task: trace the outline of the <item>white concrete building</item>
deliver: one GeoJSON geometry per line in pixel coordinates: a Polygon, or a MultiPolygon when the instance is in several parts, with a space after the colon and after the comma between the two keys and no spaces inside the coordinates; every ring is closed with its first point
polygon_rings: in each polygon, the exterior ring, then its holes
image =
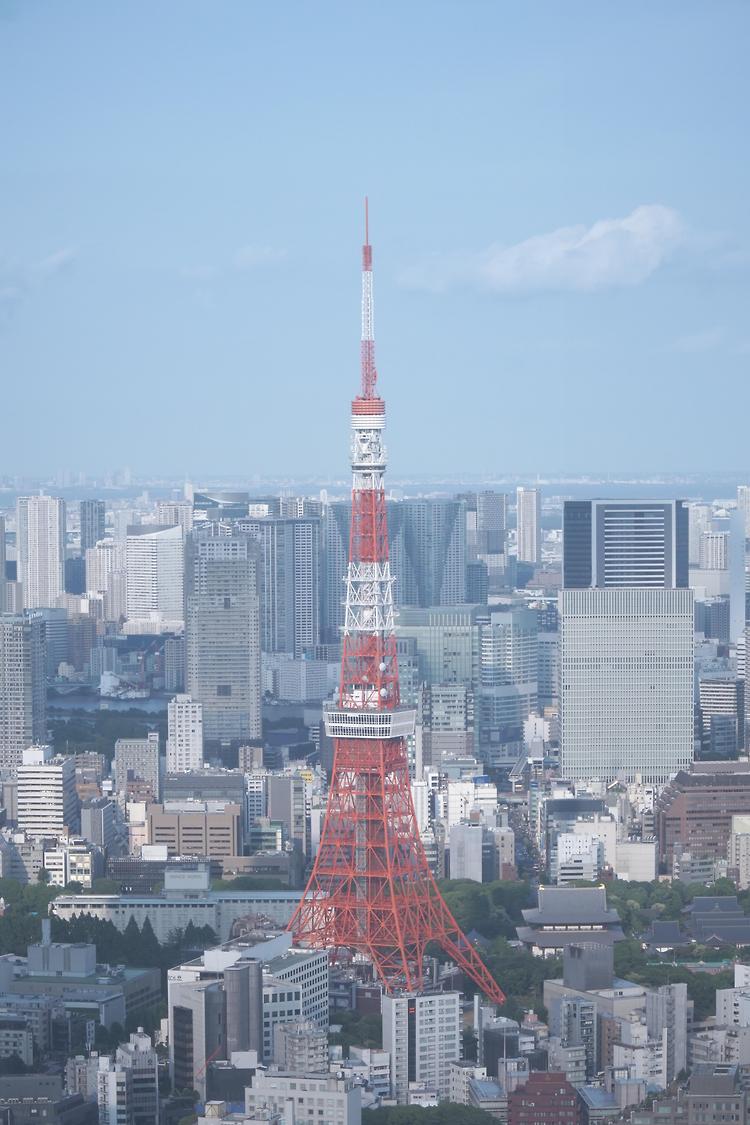
{"type": "Polygon", "coordinates": [[[149,1037],[140,1027],[137,1032],[131,1034],[128,1042],[118,1047],[114,1059],[104,1056],[99,1059],[99,1069],[97,1075],[97,1098],[100,1125],[131,1125],[135,1122],[157,1121],[159,1113],[158,1078],[158,1058],[149,1037]]]}
{"type": "Polygon", "coordinates": [[[178,526],[155,529],[145,526],[130,529],[126,539],[127,605],[127,617],[133,619],[148,619],[155,614],[171,621],[184,620],[183,588],[184,568],[184,538],[182,529],[178,526]]]}
{"type": "Polygon", "coordinates": [[[18,575],[23,587],[23,604],[26,609],[56,606],[58,597],[65,592],[64,577],[66,518],[65,501],[59,498],[44,496],[18,497],[16,508],[16,524],[18,575]]]}
{"type": "Polygon", "coordinates": [[[631,840],[617,841],[615,851],[615,861],[614,865],[616,877],[624,881],[647,882],[655,880],[657,875],[657,851],[656,840],[631,840]]]}
{"type": "Polygon", "coordinates": [[[23,750],[34,744],[42,742],[47,736],[46,685],[46,653],[45,624],[40,614],[9,614],[0,616],[0,770],[14,770],[20,762],[23,750]]]}
{"type": "Polygon", "coordinates": [[[203,704],[193,700],[191,696],[186,694],[178,694],[168,703],[168,734],[166,748],[166,768],[168,773],[190,772],[201,769],[203,765],[203,704]]]}
{"type": "Polygon", "coordinates": [[[450,1064],[461,1057],[461,1016],[460,993],[456,992],[418,994],[384,995],[382,999],[383,1049],[389,1053],[392,1061],[391,1094],[399,1104],[407,1104],[410,1082],[435,1090],[446,1099],[450,1091],[450,1064]]]}
{"type": "Polygon", "coordinates": [[[68,830],[77,831],[79,815],[79,803],[75,787],[75,762],[72,756],[54,756],[50,746],[36,746],[22,752],[22,764],[17,767],[17,824],[19,831],[24,831],[30,836],[67,836],[68,830]]]}
{"type": "Polygon", "coordinates": [[[517,557],[519,561],[537,564],[541,562],[541,490],[534,488],[519,487],[516,494],[517,498],[517,557]]]}
{"type": "Polygon", "coordinates": [[[561,771],[570,779],[635,780],[638,776],[646,783],[664,783],[676,770],[689,768],[693,754],[693,593],[686,588],[600,588],[596,589],[565,589],[560,592],[561,771]]]}
{"type": "Polygon", "coordinates": [[[350,1078],[340,1078],[330,1075],[259,1071],[253,1076],[252,1086],[245,1090],[245,1108],[247,1114],[255,1116],[266,1110],[286,1113],[285,1125],[308,1125],[312,1122],[320,1122],[324,1125],[361,1125],[361,1088],[350,1078]]]}
{"type": "Polygon", "coordinates": [[[483,865],[483,848],[485,829],[482,824],[468,824],[464,823],[451,826],[449,838],[450,856],[450,874],[452,879],[468,879],[482,883],[483,865]]]}
{"type": "Polygon", "coordinates": [[[668,1031],[665,1026],[659,1035],[650,1036],[646,1022],[638,1019],[620,1021],[620,1038],[613,1045],[613,1063],[616,1068],[628,1068],[630,1078],[643,1081],[665,1090],[668,1084],[667,1071],[668,1049],[668,1031]]]}
{"type": "Polygon", "coordinates": [[[716,994],[716,1021],[718,1025],[746,1027],[750,1025],[750,986],[740,986],[727,989],[717,989],[716,994]]]}
{"type": "Polygon", "coordinates": [[[750,886],[750,815],[736,815],[732,817],[730,838],[728,844],[728,868],[735,873],[738,890],[747,890],[750,886]]]}

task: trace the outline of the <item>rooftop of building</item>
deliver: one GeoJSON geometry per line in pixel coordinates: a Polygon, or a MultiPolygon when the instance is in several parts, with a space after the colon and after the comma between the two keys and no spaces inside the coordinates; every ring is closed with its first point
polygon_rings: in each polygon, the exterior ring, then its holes
{"type": "Polygon", "coordinates": [[[475,1078],[470,1080],[470,1085],[474,1093],[478,1100],[489,1101],[499,1099],[505,1097],[505,1090],[498,1082],[492,1079],[485,1079],[475,1078]]]}
{"type": "MultiPolygon", "coordinates": [[[[84,904],[94,906],[101,906],[121,904],[142,907],[151,906],[165,900],[190,900],[185,898],[185,893],[176,891],[172,893],[165,891],[158,895],[102,894],[88,893],[84,891],[76,895],[64,894],[57,897],[54,901],[54,906],[63,904],[67,905],[84,904]]],[[[222,902],[253,902],[274,900],[279,901],[298,902],[303,891],[282,890],[246,891],[225,889],[223,890],[209,890],[191,898],[199,897],[203,900],[222,902]]]]}
{"type": "Polygon", "coordinates": [[[276,975],[295,965],[303,964],[308,961],[318,961],[322,953],[327,957],[327,951],[315,949],[290,949],[284,953],[271,958],[265,963],[265,970],[272,975],[276,975]]]}
{"type": "Polygon", "coordinates": [[[584,1103],[587,1109],[618,1109],[618,1104],[613,1094],[602,1087],[592,1086],[577,1086],[579,1096],[584,1103]]]}
{"type": "Polygon", "coordinates": [[[734,1093],[738,1086],[738,1069],[735,1065],[727,1064],[702,1064],[698,1063],[694,1067],[689,1083],[689,1091],[691,1095],[695,1094],[708,1096],[727,1095],[734,1093]]]}
{"type": "MultiPolygon", "coordinates": [[[[663,796],[672,793],[689,789],[724,788],[750,788],[750,770],[743,765],[742,769],[727,769],[723,770],[712,768],[710,772],[689,772],[681,770],[667,783],[663,796]]],[[[725,765],[737,766],[737,762],[725,763],[711,762],[710,766],[725,765]]]]}
{"type": "Polygon", "coordinates": [[[616,910],[607,906],[606,889],[602,886],[587,888],[558,887],[538,886],[538,907],[522,910],[524,920],[530,925],[550,925],[555,923],[568,926],[579,924],[583,926],[594,924],[609,926],[619,926],[620,919],[616,910]]]}

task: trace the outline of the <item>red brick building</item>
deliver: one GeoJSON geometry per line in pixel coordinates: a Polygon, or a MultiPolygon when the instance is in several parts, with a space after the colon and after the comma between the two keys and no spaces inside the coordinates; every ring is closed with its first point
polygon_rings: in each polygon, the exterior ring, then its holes
{"type": "Polygon", "coordinates": [[[563,1073],[549,1072],[533,1072],[530,1076],[528,1082],[510,1093],[508,1097],[508,1125],[582,1125],[583,1120],[578,1097],[575,1089],[566,1079],[563,1073]]]}
{"type": "Polygon", "coordinates": [[[693,855],[717,859],[726,857],[733,815],[750,815],[750,769],[735,761],[727,763],[709,762],[697,763],[691,773],[680,771],[665,787],[655,804],[655,825],[659,848],[659,862],[667,873],[671,873],[675,843],[693,855]]]}

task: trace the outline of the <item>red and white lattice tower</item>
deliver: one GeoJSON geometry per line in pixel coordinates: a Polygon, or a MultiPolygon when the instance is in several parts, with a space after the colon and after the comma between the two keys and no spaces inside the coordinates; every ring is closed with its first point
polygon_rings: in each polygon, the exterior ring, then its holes
{"type": "Polygon", "coordinates": [[[390,572],[384,479],[386,457],[383,439],[386,406],[377,393],[374,351],[372,263],[366,204],[362,272],[361,392],[352,403],[352,508],[339,702],[325,713],[326,731],[334,739],[334,763],[326,814],[315,864],[300,904],[289,925],[297,943],[334,950],[343,947],[368,955],[387,991],[422,988],[425,949],[430,942],[438,943],[492,1002],[503,1003],[503,993],[449,911],[430,872],[416,822],[409,779],[405,738],[414,731],[415,710],[400,706],[392,577],[390,572]]]}

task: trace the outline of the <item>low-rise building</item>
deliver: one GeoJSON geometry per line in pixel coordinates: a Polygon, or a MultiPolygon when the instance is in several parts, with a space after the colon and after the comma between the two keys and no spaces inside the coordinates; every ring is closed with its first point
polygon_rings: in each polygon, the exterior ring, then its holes
{"type": "Polygon", "coordinates": [[[291,1121],[287,1120],[286,1125],[300,1125],[314,1121],[320,1121],[327,1125],[361,1125],[361,1088],[351,1079],[341,1079],[331,1075],[310,1074],[269,1071],[258,1071],[253,1078],[252,1086],[246,1090],[245,1108],[248,1115],[265,1110],[276,1112],[290,1110],[292,1115],[291,1121]]]}
{"type": "Polygon", "coordinates": [[[518,937],[525,947],[539,957],[559,957],[570,944],[593,942],[609,945],[624,938],[618,913],[607,905],[605,888],[601,886],[590,888],[552,887],[539,885],[537,907],[523,910],[524,925],[517,928],[518,937]]]}
{"type": "Polygon", "coordinates": [[[253,913],[263,915],[279,926],[287,926],[301,898],[301,891],[256,891],[210,890],[210,864],[197,862],[170,865],[166,867],[163,893],[156,895],[103,895],[88,893],[58,896],[50,906],[54,914],[65,919],[87,914],[112,922],[119,931],[124,931],[132,916],[141,928],[148,918],[158,940],[165,943],[174,929],[184,929],[190,922],[196,927],[210,926],[220,942],[229,940],[234,922],[253,913]]]}

